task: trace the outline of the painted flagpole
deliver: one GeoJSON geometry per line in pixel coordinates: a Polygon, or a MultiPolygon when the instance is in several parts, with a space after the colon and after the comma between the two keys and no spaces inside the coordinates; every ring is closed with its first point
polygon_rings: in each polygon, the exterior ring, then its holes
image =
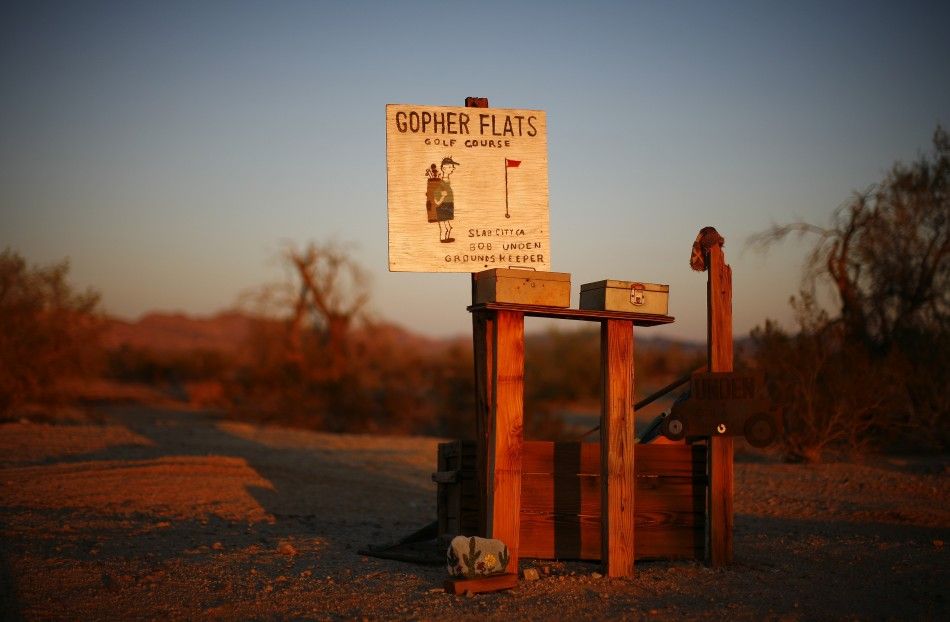
{"type": "Polygon", "coordinates": [[[505,164],[504,168],[505,172],[505,188],[506,210],[506,215],[505,213],[506,218],[510,218],[509,208],[508,189],[508,175],[507,171],[509,167],[508,164],[508,158],[505,159],[505,164]]]}

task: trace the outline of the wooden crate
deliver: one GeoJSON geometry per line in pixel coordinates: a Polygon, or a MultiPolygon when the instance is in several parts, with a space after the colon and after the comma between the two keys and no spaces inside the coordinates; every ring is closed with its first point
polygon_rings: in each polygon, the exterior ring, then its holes
{"type": "Polygon", "coordinates": [[[438,447],[437,473],[433,474],[433,478],[437,483],[437,504],[439,535],[476,535],[479,529],[479,502],[476,475],[476,447],[474,442],[455,441],[447,443],[440,443],[438,447]]]}
{"type": "MultiPolygon", "coordinates": [[[[520,556],[547,559],[600,560],[600,443],[562,443],[526,441],[523,448],[520,543],[520,556]]],[[[638,444],[635,454],[636,487],[635,494],[635,559],[703,559],[705,546],[705,510],[707,486],[705,446],[638,444]]],[[[475,442],[456,442],[439,445],[439,472],[450,472],[455,464],[462,464],[457,483],[448,482],[438,485],[439,534],[477,535],[478,526],[478,494],[475,476],[475,442]]]]}

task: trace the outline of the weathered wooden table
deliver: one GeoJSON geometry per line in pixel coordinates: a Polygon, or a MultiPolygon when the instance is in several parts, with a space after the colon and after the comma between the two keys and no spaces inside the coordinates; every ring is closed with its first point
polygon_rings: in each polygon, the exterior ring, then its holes
{"type": "Polygon", "coordinates": [[[480,498],[480,531],[487,536],[503,540],[509,547],[511,568],[518,568],[522,471],[524,371],[524,316],[601,322],[601,557],[607,576],[630,576],[634,569],[634,453],[635,449],[633,401],[634,366],[633,361],[633,327],[673,323],[674,317],[667,316],[496,303],[472,305],[477,405],[478,471],[480,498]]]}

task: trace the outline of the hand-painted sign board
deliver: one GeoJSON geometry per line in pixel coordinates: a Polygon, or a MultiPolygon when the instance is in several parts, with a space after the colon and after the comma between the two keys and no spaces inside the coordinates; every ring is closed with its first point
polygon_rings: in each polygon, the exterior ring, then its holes
{"type": "Polygon", "coordinates": [[[662,433],[668,438],[675,440],[703,437],[744,435],[747,441],[755,447],[764,447],[775,441],[780,429],[781,421],[776,410],[772,409],[762,375],[755,373],[731,372],[709,372],[692,374],[689,399],[676,402],[662,423],[662,433]]]}
{"type": "Polygon", "coordinates": [[[477,272],[491,268],[527,268],[550,271],[546,116],[543,111],[487,108],[443,107],[390,104],[386,108],[389,251],[390,271],[439,272],[477,272]]]}

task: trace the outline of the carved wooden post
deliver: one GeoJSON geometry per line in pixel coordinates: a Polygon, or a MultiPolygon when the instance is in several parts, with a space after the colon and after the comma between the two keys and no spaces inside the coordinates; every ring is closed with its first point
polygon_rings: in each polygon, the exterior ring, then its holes
{"type": "MultiPolygon", "coordinates": [[[[708,369],[712,372],[733,372],[732,293],[732,279],[731,268],[725,261],[723,250],[724,240],[713,227],[705,227],[697,239],[708,272],[707,291],[707,347],[708,369]]],[[[732,436],[716,436],[709,439],[707,470],[709,480],[706,561],[714,566],[729,564],[733,559],[734,493],[734,445],[732,436]]]]}
{"type": "Polygon", "coordinates": [[[601,322],[601,368],[602,390],[601,431],[601,557],[607,577],[630,576],[634,571],[634,496],[635,476],[634,469],[633,370],[633,325],[631,321],[610,319],[601,322]]]}

